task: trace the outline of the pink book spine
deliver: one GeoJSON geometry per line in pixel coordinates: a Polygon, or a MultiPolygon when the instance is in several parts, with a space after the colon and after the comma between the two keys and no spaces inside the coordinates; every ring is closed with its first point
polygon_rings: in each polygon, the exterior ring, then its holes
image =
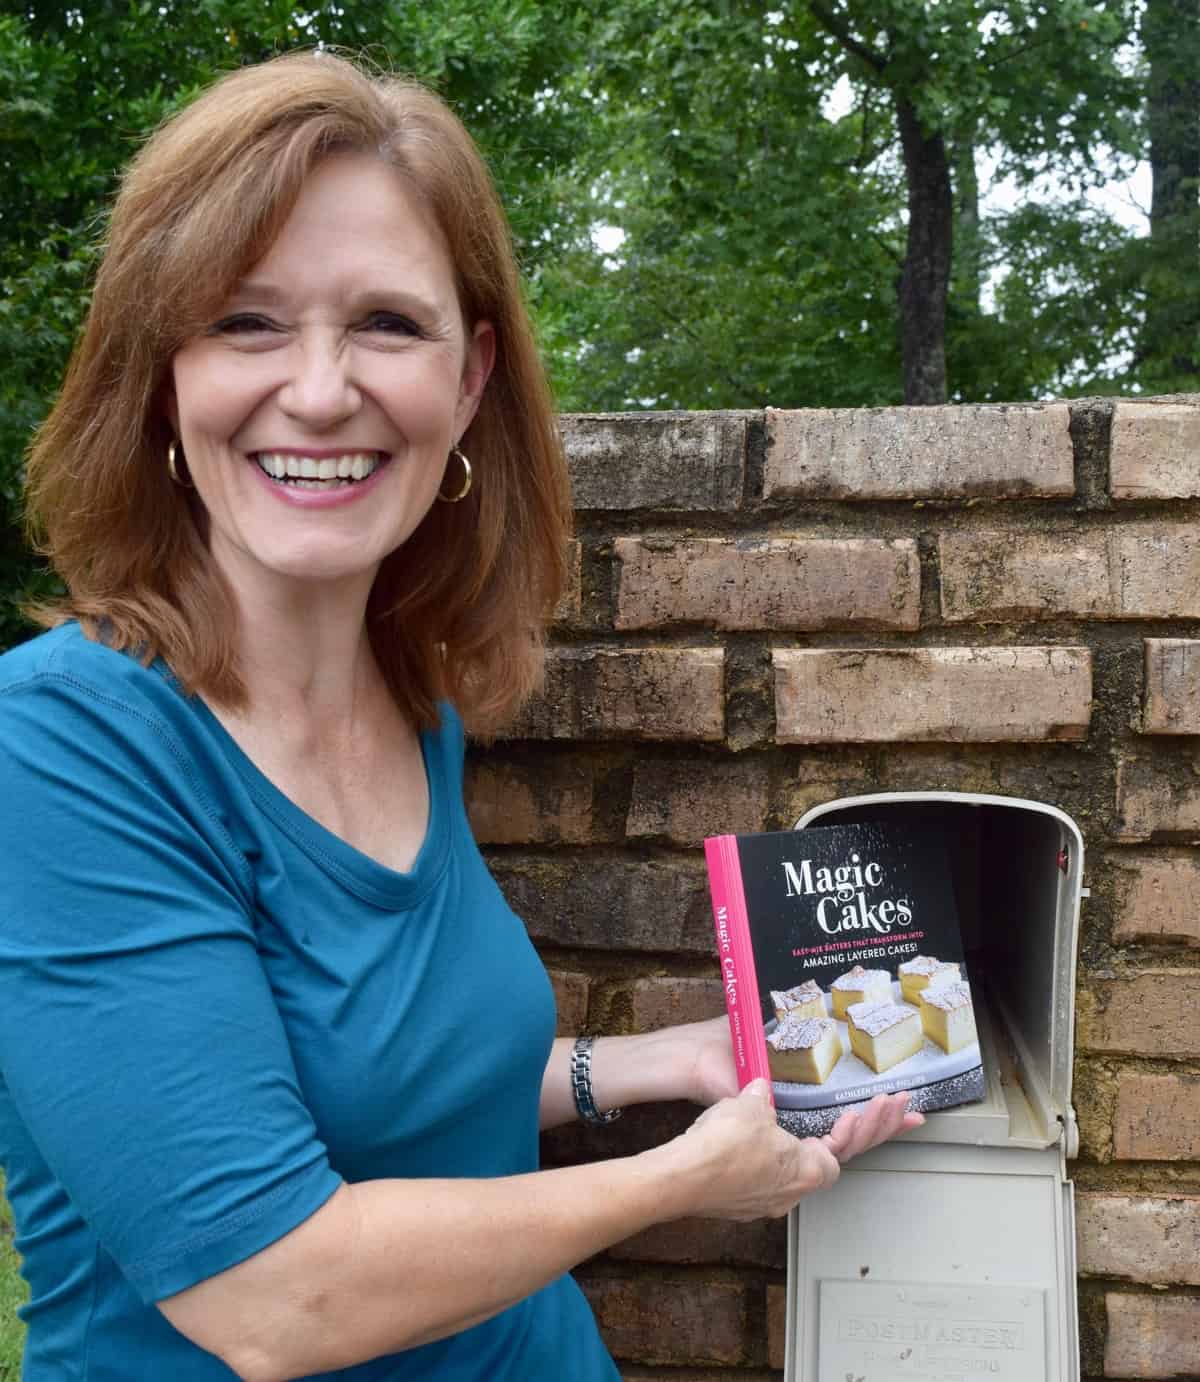
{"type": "Polygon", "coordinates": [[[767,1059],[764,1030],[736,836],[724,835],[705,839],[705,853],[723,987],[730,1026],[739,1088],[757,1078],[771,1079],[767,1059]]]}

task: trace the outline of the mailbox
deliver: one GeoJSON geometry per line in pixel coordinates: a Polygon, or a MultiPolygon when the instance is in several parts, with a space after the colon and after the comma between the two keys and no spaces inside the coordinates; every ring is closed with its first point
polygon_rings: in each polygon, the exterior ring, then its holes
{"type": "Polygon", "coordinates": [[[786,1382],[1079,1382],[1079,1364],[1073,1193],[1065,1162],[1077,1153],[1077,1126],[1071,1103],[1076,943],[1082,887],[1083,843],[1079,828],[1063,811],[1038,801],[977,794],[914,791],[846,798],[812,808],[795,828],[898,819],[936,823],[948,843],[988,1090],[983,1102],[928,1114],[924,1127],[849,1163],[833,1193],[805,1198],[789,1217],[786,1382]]]}

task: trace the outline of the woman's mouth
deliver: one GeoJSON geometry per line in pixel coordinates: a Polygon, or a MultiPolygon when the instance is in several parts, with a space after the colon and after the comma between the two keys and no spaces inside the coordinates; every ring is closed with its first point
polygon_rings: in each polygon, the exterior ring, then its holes
{"type": "Polygon", "coordinates": [[[263,451],[254,453],[252,458],[267,477],[286,486],[309,490],[324,491],[347,488],[370,477],[386,459],[385,452],[349,452],[334,456],[311,456],[263,451]]]}

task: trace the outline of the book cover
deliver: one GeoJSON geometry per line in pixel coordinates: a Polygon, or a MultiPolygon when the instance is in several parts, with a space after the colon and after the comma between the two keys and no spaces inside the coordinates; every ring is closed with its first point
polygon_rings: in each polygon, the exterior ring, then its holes
{"type": "Polygon", "coordinates": [[[927,1111],[984,1099],[985,1089],[971,984],[958,922],[947,847],[935,828],[868,821],[860,824],[708,838],[705,848],[721,972],[740,1085],[761,1076],[771,1081],[778,1121],[800,1137],[827,1132],[845,1108],[884,1092],[911,1091],[911,1108],[927,1111]]]}

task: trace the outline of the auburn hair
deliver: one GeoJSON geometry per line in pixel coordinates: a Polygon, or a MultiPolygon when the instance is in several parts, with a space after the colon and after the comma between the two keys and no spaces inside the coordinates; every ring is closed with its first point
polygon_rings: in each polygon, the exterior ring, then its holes
{"type": "Polygon", "coordinates": [[[165,456],[173,435],[162,406],[173,353],[205,327],[277,236],[315,165],[332,152],[368,152],[395,169],[432,214],[448,246],[467,330],[483,319],[495,327],[497,359],[463,444],[476,476],[470,494],[460,503],[435,503],[418,528],[381,566],[369,599],[366,620],[375,655],[398,704],[420,727],[436,723],[436,702],[448,698],[478,734],[497,729],[536,685],[542,665],[544,625],[561,591],[571,510],[565,465],[549,392],[524,305],[508,225],[483,159],[460,121],[438,97],[417,82],[368,72],[346,57],[298,52],[227,74],[153,133],[127,168],[113,207],[89,311],[57,402],[33,441],[26,475],[30,538],[63,578],[67,595],[29,610],[45,626],[76,617],[90,636],[147,659],[161,655],[185,689],[237,708],[247,698],[236,655],[234,596],[208,553],[203,507],[169,479],[165,456]]]}

